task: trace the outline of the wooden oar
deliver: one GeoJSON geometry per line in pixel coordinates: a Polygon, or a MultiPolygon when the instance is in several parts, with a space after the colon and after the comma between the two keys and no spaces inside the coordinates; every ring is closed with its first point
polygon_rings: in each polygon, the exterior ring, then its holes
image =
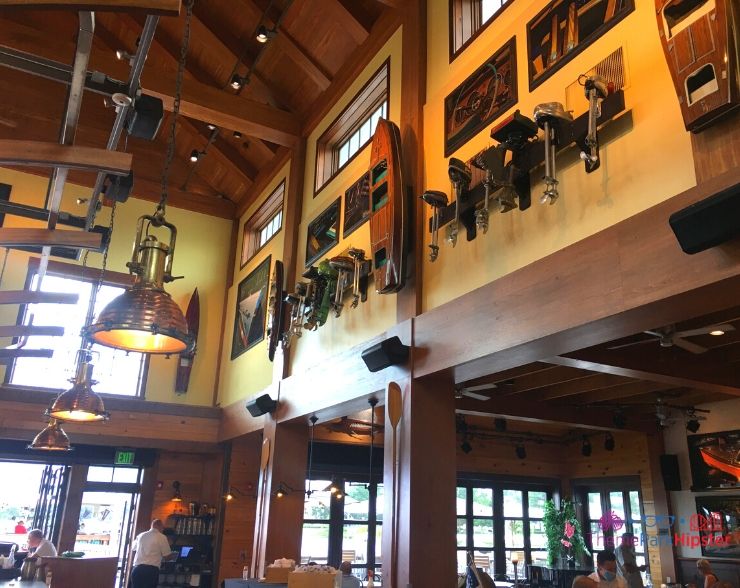
{"type": "Polygon", "coordinates": [[[265,556],[262,552],[262,547],[263,525],[267,486],[266,472],[270,456],[270,438],[263,440],[261,455],[260,470],[261,481],[259,495],[259,502],[257,506],[257,531],[253,550],[252,573],[253,577],[258,577],[260,573],[260,561],[265,556]]]}
{"type": "Polygon", "coordinates": [[[391,569],[390,588],[395,588],[397,584],[398,552],[398,506],[400,490],[399,477],[399,466],[397,456],[397,430],[402,414],[402,394],[400,386],[395,382],[390,382],[388,386],[387,399],[387,405],[389,418],[392,428],[392,454],[393,462],[392,507],[392,533],[391,556],[391,569]]]}

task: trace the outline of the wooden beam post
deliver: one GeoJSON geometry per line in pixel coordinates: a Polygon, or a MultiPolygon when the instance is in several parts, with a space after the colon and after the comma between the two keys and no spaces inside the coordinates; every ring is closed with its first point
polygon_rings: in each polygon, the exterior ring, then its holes
{"type": "Polygon", "coordinates": [[[64,503],[59,539],[57,547],[59,553],[74,550],[77,532],[78,531],[82,497],[87,479],[88,471],[88,464],[76,464],[72,466],[66,495],[64,503]]]}
{"type": "Polygon", "coordinates": [[[133,155],[129,153],[90,147],[61,145],[57,143],[51,143],[35,141],[0,139],[0,165],[27,166],[31,167],[36,166],[48,167],[52,166],[96,172],[101,171],[116,175],[126,175],[132,171],[133,155]]]}
{"type": "Polygon", "coordinates": [[[87,2],[79,0],[0,0],[0,8],[45,9],[60,9],[78,11],[95,11],[136,12],[146,14],[156,14],[164,16],[179,16],[181,7],[181,0],[95,0],[87,2]]]}

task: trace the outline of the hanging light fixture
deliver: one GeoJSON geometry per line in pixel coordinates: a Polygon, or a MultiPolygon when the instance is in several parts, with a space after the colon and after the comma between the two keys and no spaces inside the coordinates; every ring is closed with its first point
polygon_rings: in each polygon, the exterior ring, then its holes
{"type": "Polygon", "coordinates": [[[60,394],[47,411],[48,416],[58,420],[80,422],[87,422],[107,420],[111,417],[105,409],[103,400],[91,387],[97,382],[92,379],[93,366],[91,362],[91,354],[89,350],[85,349],[78,351],[80,358],[77,365],[76,376],[69,380],[74,384],[70,389],[60,394]]]}
{"type": "Polygon", "coordinates": [[[52,451],[69,451],[73,449],[68,436],[61,427],[59,422],[55,419],[51,419],[46,427],[39,433],[35,437],[31,443],[27,447],[28,449],[52,451]]]}
{"type": "Polygon", "coordinates": [[[181,492],[181,483],[178,481],[173,481],[172,486],[174,491],[171,500],[173,502],[182,502],[183,500],[181,492]]]}
{"type": "Polygon", "coordinates": [[[177,232],[177,228],[166,220],[165,213],[168,196],[167,187],[170,169],[175,153],[176,125],[179,112],[183,77],[190,34],[190,24],[192,13],[192,2],[187,2],[186,22],[177,74],[173,112],[165,162],[162,175],[162,196],[153,215],[144,215],[139,218],[131,261],[126,264],[135,279],[133,286],[108,304],[86,331],[87,336],[95,342],[105,346],[130,351],[165,355],[190,352],[194,347],[195,340],[188,330],[183,312],[164,289],[164,283],[173,281],[172,270],[177,232]],[[169,245],[148,233],[151,227],[168,229],[169,233],[169,245]]]}

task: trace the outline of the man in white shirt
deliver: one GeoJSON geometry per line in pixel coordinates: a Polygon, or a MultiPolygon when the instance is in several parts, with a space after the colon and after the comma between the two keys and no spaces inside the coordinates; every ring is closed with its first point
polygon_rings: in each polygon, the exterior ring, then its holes
{"type": "Polygon", "coordinates": [[[361,588],[361,584],[359,579],[352,575],[352,567],[350,561],[344,561],[340,564],[339,569],[342,574],[342,579],[341,588],[361,588]]]}
{"type": "Polygon", "coordinates": [[[39,529],[33,529],[28,533],[27,542],[29,549],[29,558],[34,558],[53,557],[57,556],[57,551],[54,545],[44,537],[44,533],[39,529]]]}
{"type": "Polygon", "coordinates": [[[597,556],[597,571],[589,575],[590,578],[598,583],[600,588],[627,588],[627,584],[624,578],[617,575],[617,564],[615,554],[611,551],[600,551],[597,556]]]}
{"type": "Polygon", "coordinates": [[[132,588],[156,588],[158,583],[161,560],[171,560],[176,558],[177,554],[171,550],[168,540],[162,532],[165,527],[160,519],[153,519],[150,530],[142,533],[136,537],[132,549],[135,553],[131,580],[132,588]]]}

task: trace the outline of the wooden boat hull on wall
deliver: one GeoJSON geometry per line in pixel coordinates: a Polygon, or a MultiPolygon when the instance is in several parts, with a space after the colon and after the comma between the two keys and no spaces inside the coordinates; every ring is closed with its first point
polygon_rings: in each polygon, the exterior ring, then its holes
{"type": "Polygon", "coordinates": [[[687,130],[698,132],[718,118],[740,105],[740,59],[736,40],[740,34],[740,9],[735,0],[656,0],[656,11],[661,41],[677,94],[687,130]]]}
{"type": "Polygon", "coordinates": [[[396,124],[380,118],[372,141],[370,171],[370,233],[373,270],[376,291],[382,295],[399,291],[404,285],[406,198],[402,173],[400,132],[396,124]]]}

